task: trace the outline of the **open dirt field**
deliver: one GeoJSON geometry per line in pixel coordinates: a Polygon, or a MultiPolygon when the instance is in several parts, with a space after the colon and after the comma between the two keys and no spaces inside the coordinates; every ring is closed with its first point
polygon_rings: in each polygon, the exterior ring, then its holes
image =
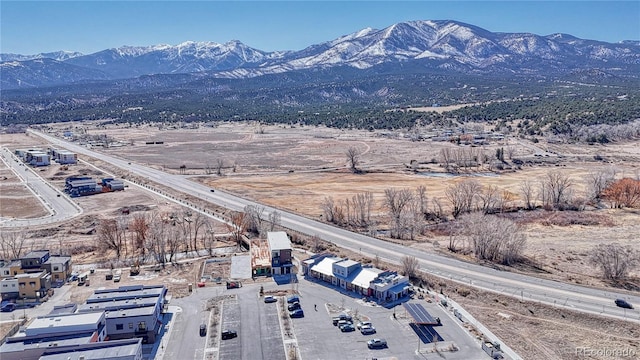
{"type": "MultiPolygon", "coordinates": [[[[456,176],[447,175],[431,160],[439,158],[441,148],[457,149],[456,145],[445,142],[411,142],[400,133],[386,132],[346,131],[319,127],[263,126],[252,124],[230,124],[192,129],[174,129],[151,126],[129,127],[84,123],[71,126],[67,124],[55,125],[56,129],[111,137],[113,146],[103,151],[174,173],[183,173],[210,186],[321,220],[321,202],[329,195],[339,202],[365,190],[372,193],[376,203],[373,210],[377,230],[385,230],[387,219],[382,203],[385,189],[426,187],[430,205],[437,198],[446,208],[444,190],[452,183],[471,177],[484,185],[493,185],[514,195],[514,202],[520,202],[519,187],[524,180],[539,181],[551,170],[559,170],[572,180],[574,191],[579,196],[585,192],[585,176],[594,170],[614,168],[619,176],[636,176],[640,170],[640,147],[638,143],[590,146],[550,144],[531,144],[513,140],[482,146],[485,153],[493,155],[499,147],[512,147],[515,156],[533,160],[518,170],[490,174],[484,169],[481,173],[456,176]],[[349,147],[355,147],[361,152],[360,175],[348,172],[345,153],[349,147]],[[561,156],[533,158],[540,151],[550,151],[561,156]],[[216,175],[218,160],[222,160],[221,175],[216,175]],[[419,164],[414,172],[410,165],[413,159],[419,164]],[[594,161],[596,155],[604,156],[604,161],[594,161]]],[[[473,290],[469,296],[456,298],[484,323],[527,358],[572,358],[570,352],[577,346],[594,345],[594,340],[605,338],[615,344],[630,345],[638,335],[637,327],[631,328],[616,321],[605,322],[610,335],[603,335],[597,324],[601,319],[527,304],[515,306],[512,298],[495,298],[473,290]]],[[[640,229],[640,213],[632,210],[589,209],[585,212],[602,218],[601,225],[554,225],[554,213],[542,214],[539,220],[525,224],[528,241],[525,256],[547,273],[537,275],[595,286],[606,286],[596,276],[595,270],[586,260],[589,249],[597,244],[615,242],[635,246],[640,229]]],[[[92,231],[100,218],[118,216],[123,207],[137,205],[143,211],[154,209],[166,212],[179,211],[179,207],[131,186],[123,193],[104,194],[76,199],[85,212],[78,218],[55,227],[33,231],[30,237],[42,244],[95,244],[95,235],[92,231]]],[[[59,187],[69,175],[87,173],[99,177],[105,174],[82,163],[64,170],[53,165],[43,175],[59,187]]],[[[413,241],[403,241],[406,245],[434,252],[446,251],[446,238],[433,232],[413,241]]],[[[109,253],[98,253],[92,248],[87,252],[74,254],[74,263],[81,264],[107,262],[114,256],[109,253]]],[[[46,146],[28,136],[12,134],[9,142],[4,134],[0,142],[14,148],[32,145],[46,146]]],[[[196,268],[178,277],[176,272],[157,276],[158,280],[184,282],[197,273],[196,268]]],[[[128,176],[117,171],[116,176],[128,176]]]]}

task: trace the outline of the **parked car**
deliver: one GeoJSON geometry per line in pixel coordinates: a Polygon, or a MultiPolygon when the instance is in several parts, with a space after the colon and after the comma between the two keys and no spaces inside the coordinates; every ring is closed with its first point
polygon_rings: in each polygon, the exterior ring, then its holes
{"type": "Polygon", "coordinates": [[[206,324],[201,324],[199,330],[200,337],[201,336],[205,336],[207,332],[207,328],[206,324]]]}
{"type": "Polygon", "coordinates": [[[348,332],[355,331],[355,327],[350,323],[348,323],[341,326],[340,325],[340,330],[343,332],[348,332]]]}
{"type": "Polygon", "coordinates": [[[302,309],[297,309],[289,312],[289,316],[292,318],[300,318],[304,317],[304,313],[302,309]]]}
{"type": "Polygon", "coordinates": [[[339,320],[337,323],[338,328],[340,328],[345,325],[350,324],[352,325],[352,322],[348,320],[339,320]]]}
{"type": "Polygon", "coordinates": [[[242,286],[241,282],[237,281],[226,282],[226,288],[229,289],[238,288],[242,287],[242,286]]]}
{"type": "Polygon", "coordinates": [[[299,302],[300,300],[298,296],[296,295],[291,295],[287,297],[287,303],[292,303],[299,302]]]}
{"type": "Polygon", "coordinates": [[[369,321],[361,321],[363,322],[358,322],[357,325],[356,324],[358,330],[362,330],[360,329],[364,326],[372,326],[372,323],[369,321]]]}
{"type": "Polygon", "coordinates": [[[299,309],[301,309],[301,306],[299,302],[295,302],[288,305],[288,310],[291,311],[299,309]]]}
{"type": "Polygon", "coordinates": [[[267,303],[272,303],[277,302],[277,298],[276,298],[273,296],[265,296],[264,298],[264,302],[267,303]]]}
{"type": "Polygon", "coordinates": [[[630,303],[623,299],[616,299],[615,302],[615,304],[619,307],[630,309],[633,309],[633,307],[630,303]]]}
{"type": "Polygon", "coordinates": [[[0,311],[3,312],[11,312],[15,310],[16,308],[16,304],[14,303],[8,302],[1,304],[0,311]]]}
{"type": "Polygon", "coordinates": [[[230,339],[237,337],[237,332],[232,330],[223,330],[221,334],[221,336],[223,340],[230,339]]]}
{"type": "Polygon", "coordinates": [[[376,329],[373,326],[369,325],[364,325],[366,326],[362,326],[360,329],[362,335],[367,335],[374,334],[376,333],[376,329]]]}
{"type": "Polygon", "coordinates": [[[387,343],[385,339],[372,339],[366,342],[369,349],[379,348],[383,348],[387,347],[387,343]]]}
{"type": "Polygon", "coordinates": [[[121,275],[117,274],[113,276],[113,281],[116,282],[120,282],[121,278],[121,275]]]}

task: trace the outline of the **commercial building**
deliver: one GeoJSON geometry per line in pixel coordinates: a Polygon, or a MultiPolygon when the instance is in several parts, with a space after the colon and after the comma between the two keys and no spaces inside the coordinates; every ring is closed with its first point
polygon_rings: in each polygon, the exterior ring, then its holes
{"type": "Polygon", "coordinates": [[[102,360],[106,359],[111,360],[143,360],[142,349],[142,339],[124,339],[112,341],[88,344],[79,349],[72,351],[47,351],[37,360],[102,360]]]}
{"type": "Polygon", "coordinates": [[[109,339],[142,338],[144,343],[153,343],[162,325],[162,317],[167,290],[165,286],[127,286],[116,289],[98,290],[87,300],[86,304],[78,306],[78,313],[93,312],[105,312],[107,334],[109,339]]]}
{"type": "Polygon", "coordinates": [[[102,341],[106,338],[105,315],[101,313],[88,313],[86,314],[76,314],[45,316],[34,319],[24,330],[9,338],[0,348],[3,360],[24,359],[38,359],[47,352],[52,350],[59,351],[74,351],[88,344],[102,341]]]}
{"type": "Polygon", "coordinates": [[[383,303],[396,301],[408,295],[409,287],[409,279],[395,272],[382,270],[369,266],[363,266],[359,263],[355,261],[332,256],[327,254],[323,254],[304,260],[302,264],[305,275],[330,283],[346,290],[355,292],[361,295],[375,298],[379,302],[383,303]]]}

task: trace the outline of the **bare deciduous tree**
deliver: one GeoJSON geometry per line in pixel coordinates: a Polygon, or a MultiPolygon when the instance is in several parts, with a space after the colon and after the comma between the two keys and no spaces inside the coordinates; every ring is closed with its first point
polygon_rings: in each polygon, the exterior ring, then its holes
{"type": "Polygon", "coordinates": [[[463,234],[467,240],[468,247],[478,259],[501,263],[506,265],[510,265],[516,262],[520,259],[526,243],[526,238],[521,228],[514,222],[508,219],[479,213],[471,213],[459,218],[463,227],[463,234]]]}
{"type": "Polygon", "coordinates": [[[168,231],[168,222],[167,224],[168,216],[165,214],[161,214],[154,212],[150,215],[149,224],[149,230],[148,239],[145,243],[147,249],[147,253],[151,254],[157,263],[162,265],[164,267],[166,260],[166,251],[168,231]]]}
{"type": "Polygon", "coordinates": [[[277,210],[273,210],[268,216],[269,220],[269,231],[274,231],[276,227],[277,225],[278,227],[281,223],[281,214],[277,210]]]}
{"type": "Polygon", "coordinates": [[[123,219],[102,219],[98,225],[97,230],[97,236],[98,246],[103,249],[115,251],[117,260],[120,260],[123,251],[126,245],[125,228],[123,219]]]}
{"type": "Polygon", "coordinates": [[[0,231],[0,251],[2,252],[0,255],[5,259],[17,259],[21,258],[24,253],[26,237],[24,231],[6,231],[2,230],[4,231],[0,231]]]}
{"type": "Polygon", "coordinates": [[[486,214],[494,213],[499,206],[501,198],[501,195],[497,186],[493,185],[489,185],[481,189],[477,197],[479,199],[478,204],[479,210],[486,214]]]}
{"type": "Polygon", "coordinates": [[[219,157],[216,161],[215,168],[216,166],[216,173],[218,176],[222,176],[223,175],[222,170],[224,166],[224,160],[220,158],[219,157]]]}
{"type": "Polygon", "coordinates": [[[246,230],[246,214],[243,212],[233,212],[230,218],[230,223],[227,223],[226,226],[233,239],[236,243],[238,249],[242,248],[242,238],[246,230]]]}
{"type": "Polygon", "coordinates": [[[526,209],[530,210],[534,209],[535,205],[534,202],[535,196],[533,182],[528,180],[524,180],[520,185],[520,192],[526,209]]]}
{"type": "Polygon", "coordinates": [[[355,217],[354,215],[355,225],[357,226],[364,227],[368,226],[371,222],[371,211],[374,205],[373,194],[370,192],[365,192],[363,193],[359,193],[353,196],[352,201],[355,217]]]}
{"type": "Polygon", "coordinates": [[[589,258],[590,263],[600,268],[605,279],[617,281],[624,279],[628,276],[629,272],[640,264],[640,252],[630,246],[623,246],[619,244],[598,244],[593,250],[589,258]]]}
{"type": "Polygon", "coordinates": [[[427,214],[428,210],[428,199],[425,185],[421,185],[416,188],[416,196],[418,203],[419,206],[419,210],[423,215],[427,214]]]}
{"type": "Polygon", "coordinates": [[[601,199],[603,193],[611,183],[612,184],[615,178],[616,173],[613,168],[606,169],[608,170],[601,169],[593,171],[588,174],[585,179],[587,191],[587,201],[593,201],[599,203],[601,199]]]}
{"type": "Polygon", "coordinates": [[[333,198],[331,197],[325,197],[321,205],[324,215],[326,221],[329,222],[334,223],[335,221],[335,202],[333,198]]]}
{"type": "Polygon", "coordinates": [[[216,243],[215,230],[213,224],[209,219],[205,219],[203,227],[205,232],[204,239],[204,244],[205,248],[208,252],[209,256],[213,256],[215,247],[216,247],[216,243]]]}
{"type": "Polygon", "coordinates": [[[314,235],[310,238],[311,250],[312,252],[317,253],[323,250],[322,241],[322,240],[319,235],[314,235]]]}
{"type": "Polygon", "coordinates": [[[135,214],[130,224],[130,228],[133,232],[134,238],[134,246],[133,251],[140,250],[143,260],[145,256],[146,245],[145,243],[147,239],[149,230],[149,225],[147,217],[145,214],[135,214]]]}
{"type": "Polygon", "coordinates": [[[391,237],[401,239],[405,232],[405,223],[403,220],[407,219],[403,215],[408,210],[408,206],[413,199],[413,193],[408,189],[404,189],[398,190],[393,188],[385,189],[385,206],[392,221],[391,232],[391,237]]]}
{"type": "Polygon", "coordinates": [[[456,218],[461,214],[470,212],[472,210],[477,197],[482,189],[481,185],[476,180],[468,179],[449,186],[445,191],[445,195],[452,207],[452,215],[456,218]]]}
{"type": "Polygon", "coordinates": [[[571,202],[573,193],[571,192],[573,184],[570,178],[566,175],[559,171],[549,171],[546,176],[546,177],[541,183],[541,188],[538,194],[542,196],[542,203],[546,208],[563,209],[571,202]]]}
{"type": "Polygon", "coordinates": [[[265,206],[247,205],[244,209],[246,216],[245,218],[246,222],[246,231],[254,234],[259,235],[265,230],[263,228],[265,220],[264,217],[265,206]]]}
{"type": "Polygon", "coordinates": [[[419,262],[417,258],[413,256],[404,256],[402,259],[402,267],[403,275],[404,275],[410,278],[415,278],[420,268],[420,266],[419,262]]]}
{"type": "Polygon", "coordinates": [[[352,172],[354,173],[358,173],[359,171],[357,167],[359,165],[362,152],[357,148],[353,146],[352,146],[347,149],[346,153],[347,161],[349,165],[352,172]]]}

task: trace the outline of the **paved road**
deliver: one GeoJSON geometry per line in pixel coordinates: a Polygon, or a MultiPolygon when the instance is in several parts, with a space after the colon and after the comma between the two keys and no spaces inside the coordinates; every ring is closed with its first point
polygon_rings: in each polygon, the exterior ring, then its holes
{"type": "Polygon", "coordinates": [[[2,147],[0,150],[0,160],[20,178],[22,182],[26,183],[27,187],[49,212],[48,215],[38,218],[21,219],[19,218],[0,218],[0,227],[21,227],[48,224],[59,222],[76,216],[82,213],[81,208],[74,203],[67,195],[52,186],[38,175],[37,170],[27,166],[6,148],[2,147]]]}
{"type": "MultiPolygon", "coordinates": [[[[482,289],[511,296],[515,298],[539,302],[583,312],[601,315],[640,323],[640,296],[619,294],[608,290],[595,289],[508,272],[501,271],[433,254],[423,252],[355,233],[278,209],[281,214],[281,224],[286,227],[310,235],[318,235],[323,239],[334,243],[342,247],[371,256],[378,256],[383,260],[400,263],[404,256],[415,256],[420,262],[422,270],[431,274],[482,289]],[[616,307],[613,300],[617,298],[623,298],[636,305],[636,309],[629,310],[616,307]]],[[[92,151],[78,145],[61,140],[39,132],[31,131],[36,135],[40,136],[55,145],[102,160],[141,176],[204,200],[235,210],[242,210],[247,205],[261,205],[217,190],[213,194],[207,186],[189,181],[183,176],[170,174],[115,157],[92,151]]],[[[273,208],[265,206],[265,211],[270,212],[273,208]]]]}

